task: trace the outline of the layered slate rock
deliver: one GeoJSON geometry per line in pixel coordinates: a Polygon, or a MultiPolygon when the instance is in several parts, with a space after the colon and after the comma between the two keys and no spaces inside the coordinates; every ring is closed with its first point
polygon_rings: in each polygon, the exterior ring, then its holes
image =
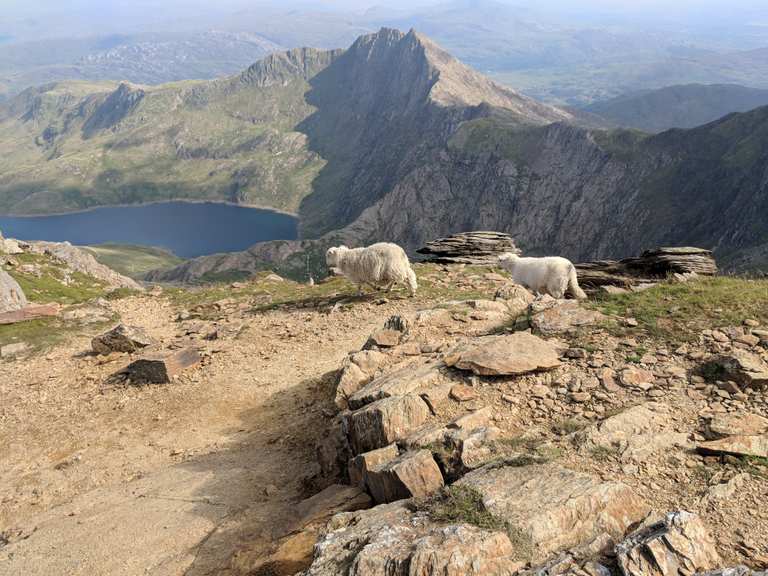
{"type": "Polygon", "coordinates": [[[408,394],[429,386],[437,380],[440,374],[439,369],[443,364],[442,362],[432,362],[422,365],[412,364],[384,375],[371,381],[348,398],[349,408],[356,409],[381,399],[408,394]]]}
{"type": "Polygon", "coordinates": [[[507,252],[520,253],[512,237],[505,233],[486,231],[475,231],[462,233],[431,241],[421,248],[417,252],[426,256],[425,261],[430,262],[452,264],[496,265],[500,254],[507,252]]]}
{"type": "Polygon", "coordinates": [[[465,576],[507,576],[523,565],[517,559],[517,553],[508,536],[502,532],[492,532],[465,525],[438,526],[430,522],[426,517],[414,514],[401,502],[377,506],[371,510],[339,514],[331,520],[326,535],[316,544],[314,560],[304,576],[414,576],[418,575],[465,576]]]}
{"type": "Polygon", "coordinates": [[[747,413],[717,413],[704,418],[705,422],[704,431],[705,436],[711,440],[720,439],[731,436],[754,436],[768,433],[768,419],[757,414],[747,413]]]}
{"type": "Polygon", "coordinates": [[[645,502],[626,485],[620,482],[603,482],[591,476],[552,464],[537,464],[526,466],[487,466],[464,476],[457,484],[472,487],[482,494],[483,503],[489,511],[519,529],[530,538],[533,549],[533,562],[539,562],[557,552],[586,543],[605,533],[616,541],[621,540],[629,527],[645,518],[649,510],[645,502]]]}
{"type": "Polygon", "coordinates": [[[103,355],[107,355],[113,352],[133,353],[154,344],[154,340],[141,328],[120,324],[111,330],[99,336],[95,337],[92,341],[92,347],[95,353],[103,355]]]}
{"type": "Polygon", "coordinates": [[[627,258],[619,261],[607,260],[576,264],[579,284],[587,287],[614,286],[628,289],[648,281],[658,281],[674,274],[686,276],[698,275],[711,276],[717,274],[717,264],[710,250],[693,247],[663,247],[643,252],[639,257],[627,258]]]}
{"type": "Polygon", "coordinates": [[[430,414],[429,409],[425,402],[417,395],[409,394],[404,396],[385,398],[372,403],[350,414],[347,418],[349,441],[355,454],[367,452],[404,439],[414,430],[425,423],[430,414]]]}
{"type": "Polygon", "coordinates": [[[685,576],[695,573],[715,569],[721,561],[714,542],[702,520],[697,515],[682,511],[668,514],[662,521],[645,526],[634,533],[616,547],[617,560],[624,576],[685,576]]]}
{"type": "Polygon", "coordinates": [[[707,454],[727,454],[768,458],[768,435],[739,435],[737,436],[731,436],[718,440],[705,442],[698,444],[697,449],[701,452],[707,454]]]}
{"type": "Polygon", "coordinates": [[[27,304],[27,299],[22,289],[15,279],[2,269],[0,269],[0,313],[17,311],[23,309],[27,304]]]}
{"type": "Polygon", "coordinates": [[[447,365],[463,370],[469,370],[476,374],[488,376],[515,375],[554,369],[560,365],[558,348],[553,344],[527,332],[520,332],[507,335],[478,338],[462,345],[447,353],[444,360],[447,365]]]}
{"type": "Polygon", "coordinates": [[[441,472],[430,451],[426,450],[422,450],[415,452],[407,452],[390,461],[374,466],[366,471],[365,478],[365,484],[376,503],[387,503],[413,497],[424,497],[434,493],[444,486],[444,481],[441,472]]]}

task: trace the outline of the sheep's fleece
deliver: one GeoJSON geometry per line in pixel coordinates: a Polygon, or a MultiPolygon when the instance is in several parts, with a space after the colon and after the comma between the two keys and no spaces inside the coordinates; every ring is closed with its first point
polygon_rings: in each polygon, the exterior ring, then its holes
{"type": "Polygon", "coordinates": [[[510,272],[514,281],[536,292],[549,294],[555,298],[563,298],[569,289],[574,298],[583,299],[587,297],[579,286],[575,267],[569,260],[561,257],[521,257],[509,252],[499,255],[499,263],[502,268],[510,272]]]}
{"type": "Polygon", "coordinates": [[[409,260],[404,250],[400,246],[390,243],[378,243],[367,247],[351,249],[345,246],[331,247],[326,253],[326,262],[328,267],[333,273],[342,274],[353,282],[362,286],[367,284],[376,287],[384,287],[390,291],[395,284],[406,285],[413,296],[418,288],[416,276],[410,265],[409,260]]]}

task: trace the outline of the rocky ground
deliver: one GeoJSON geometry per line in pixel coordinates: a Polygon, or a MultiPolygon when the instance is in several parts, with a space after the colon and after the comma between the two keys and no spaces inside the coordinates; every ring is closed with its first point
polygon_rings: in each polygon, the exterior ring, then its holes
{"type": "Polygon", "coordinates": [[[429,265],[418,268],[422,288],[416,299],[378,294],[359,297],[340,279],[311,288],[263,274],[252,281],[194,291],[167,288],[84,302],[65,310],[68,337],[44,347],[33,345],[0,359],[0,574],[204,574],[413,575],[508,574],[541,568],[547,574],[690,574],[739,564],[758,571],[768,566],[768,352],[766,283],[733,280],[758,300],[721,308],[719,281],[694,280],[687,286],[661,286],[639,295],[610,296],[582,304],[536,297],[488,269],[429,265]],[[136,360],[191,349],[200,357],[164,384],[143,384],[124,370],[136,360]],[[665,303],[665,317],[647,317],[648,293],[665,303]],[[91,340],[119,322],[130,329],[95,345],[91,340]],[[692,308],[707,319],[707,328],[679,314],[692,308]]]}

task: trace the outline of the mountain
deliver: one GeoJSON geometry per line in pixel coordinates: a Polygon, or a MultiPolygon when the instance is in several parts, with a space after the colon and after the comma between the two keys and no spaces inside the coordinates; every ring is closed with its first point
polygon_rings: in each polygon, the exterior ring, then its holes
{"type": "Polygon", "coordinates": [[[490,229],[510,232],[527,254],[558,253],[576,260],[625,256],[661,244],[691,244],[714,249],[726,265],[768,243],[766,178],[768,107],[732,116],[692,130],[673,130],[654,136],[630,130],[605,131],[578,125],[579,119],[565,111],[545,105],[496,84],[464,65],[419,33],[386,29],[361,37],[347,50],[298,49],[269,56],[235,77],[212,81],[185,82],[155,87],[129,85],[65,83],[28,91],[0,107],[0,210],[21,213],[47,213],[104,204],[122,204],[174,198],[206,198],[266,206],[298,214],[301,241],[260,244],[247,252],[195,260],[154,278],[171,279],[224,278],[269,266],[295,275],[309,264],[322,272],[322,252],[331,243],[359,244],[390,239],[413,251],[429,239],[465,230],[490,229]]]}
{"type": "Polygon", "coordinates": [[[457,61],[423,36],[383,28],[379,33],[360,37],[348,50],[298,49],[266,57],[237,76],[208,82],[185,82],[154,87],[109,83],[60,83],[29,90],[0,106],[0,212],[50,213],[108,204],[125,204],[173,198],[215,199],[269,207],[299,213],[303,235],[313,236],[348,224],[436,150],[442,148],[461,122],[490,114],[494,107],[503,110],[511,123],[540,124],[573,118],[569,113],[539,103],[496,84],[457,61]]]}
{"type": "Polygon", "coordinates": [[[713,85],[691,84],[671,86],[657,90],[647,90],[618,97],[607,101],[595,103],[585,108],[587,112],[597,115],[617,125],[652,132],[659,132],[671,128],[691,128],[711,122],[733,112],[744,112],[762,106],[768,105],[768,90],[757,89],[736,85],[713,85]]]}

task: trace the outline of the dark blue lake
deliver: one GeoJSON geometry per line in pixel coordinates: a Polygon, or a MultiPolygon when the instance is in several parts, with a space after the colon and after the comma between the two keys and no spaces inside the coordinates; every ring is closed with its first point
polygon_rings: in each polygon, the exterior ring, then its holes
{"type": "Polygon", "coordinates": [[[213,203],[170,202],[131,207],[109,207],[62,215],[26,217],[0,216],[0,230],[4,236],[27,240],[68,241],[77,245],[91,245],[105,243],[133,244],[161,247],[171,251],[180,257],[187,258],[216,253],[243,250],[258,242],[283,239],[295,239],[297,235],[297,220],[293,216],[260,209],[213,203]]]}

